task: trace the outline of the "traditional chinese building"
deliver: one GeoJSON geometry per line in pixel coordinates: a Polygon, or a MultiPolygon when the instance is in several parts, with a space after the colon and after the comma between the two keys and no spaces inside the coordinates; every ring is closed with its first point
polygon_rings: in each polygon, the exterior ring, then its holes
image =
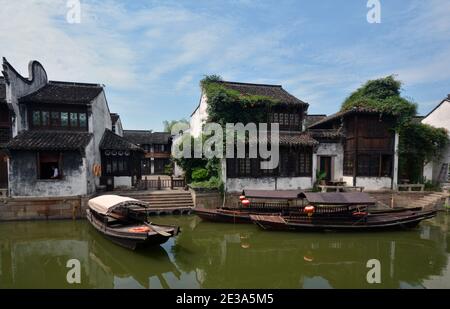
{"type": "Polygon", "coordinates": [[[3,58],[3,70],[5,95],[0,107],[2,111],[1,122],[6,132],[8,119],[11,120],[10,133],[5,133],[3,138],[8,156],[7,162],[8,168],[8,191],[11,196],[76,196],[89,195],[96,191],[101,181],[106,182],[103,177],[124,176],[137,178],[140,172],[132,164],[140,151],[139,147],[128,142],[119,135],[112,132],[114,116],[111,116],[103,86],[96,84],[54,81],[49,81],[45,70],[39,62],[31,61],[29,65],[29,77],[24,77],[16,71],[7,60],[3,58]],[[120,145],[120,149],[108,148],[112,139],[120,145]],[[111,151],[111,155],[117,159],[110,160],[103,156],[106,151],[111,151]],[[3,111],[8,111],[8,116],[4,116],[3,111]],[[107,167],[111,162],[111,170],[107,167]],[[8,142],[8,136],[13,137],[8,142]],[[128,163],[124,169],[124,162],[128,163]]]}
{"type": "Polygon", "coordinates": [[[141,171],[142,175],[160,175],[165,173],[165,166],[171,164],[170,160],[172,140],[170,133],[162,132],[155,132],[144,130],[124,130],[123,136],[129,141],[141,147],[145,152],[144,159],[143,157],[140,164],[141,166],[141,171]]]}
{"type": "Polygon", "coordinates": [[[8,189],[8,166],[7,153],[5,147],[10,140],[12,136],[12,118],[13,112],[11,109],[11,105],[7,104],[6,99],[6,87],[4,78],[0,76],[0,197],[6,196],[8,189]]]}
{"type": "MultiPolygon", "coordinates": [[[[260,168],[260,158],[228,158],[222,162],[222,175],[227,192],[238,192],[245,189],[280,190],[297,189],[309,189],[313,187],[318,173],[323,171],[325,181],[345,183],[350,186],[362,186],[366,189],[394,188],[397,184],[398,136],[393,129],[394,119],[388,115],[371,110],[357,109],[328,116],[324,115],[307,115],[309,104],[288,93],[281,85],[270,85],[219,81],[222,86],[245,95],[265,96],[280,103],[267,108],[267,123],[279,123],[280,133],[279,139],[280,145],[279,164],[277,168],[272,170],[264,170],[260,168]]],[[[200,136],[203,125],[208,121],[208,98],[203,88],[200,103],[191,115],[190,124],[190,133],[195,137],[200,136]]]]}

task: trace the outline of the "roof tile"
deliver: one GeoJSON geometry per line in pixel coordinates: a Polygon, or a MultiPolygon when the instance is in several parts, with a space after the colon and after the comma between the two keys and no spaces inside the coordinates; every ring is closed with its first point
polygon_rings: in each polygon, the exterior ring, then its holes
{"type": "Polygon", "coordinates": [[[83,152],[93,136],[93,134],[85,132],[73,132],[51,131],[25,131],[20,133],[9,142],[6,144],[6,148],[10,150],[42,150],[65,151],[79,151],[83,152]]]}

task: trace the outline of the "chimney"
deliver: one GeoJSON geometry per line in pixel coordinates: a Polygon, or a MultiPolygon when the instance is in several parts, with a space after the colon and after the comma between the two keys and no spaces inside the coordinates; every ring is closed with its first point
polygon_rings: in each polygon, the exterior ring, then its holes
{"type": "Polygon", "coordinates": [[[450,95],[449,93],[447,99],[450,100],[450,95]]]}

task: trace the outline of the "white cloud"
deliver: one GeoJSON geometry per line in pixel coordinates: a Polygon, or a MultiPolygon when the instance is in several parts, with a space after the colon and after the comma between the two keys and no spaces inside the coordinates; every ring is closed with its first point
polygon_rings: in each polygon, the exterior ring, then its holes
{"type": "MultiPolygon", "coordinates": [[[[34,59],[41,61],[52,79],[105,83],[107,87],[107,94],[111,109],[131,113],[129,107],[146,107],[149,113],[159,105],[162,97],[186,92],[186,105],[199,99],[190,93],[198,93],[198,79],[205,74],[219,74],[227,80],[282,84],[289,91],[322,112],[334,111],[347,94],[368,79],[395,73],[405,82],[412,85],[450,79],[449,41],[450,25],[449,19],[450,1],[419,1],[399,15],[398,28],[392,35],[375,34],[376,40],[369,37],[349,43],[343,38],[341,46],[323,39],[319,47],[301,37],[303,32],[308,32],[316,21],[310,21],[304,28],[305,15],[288,22],[284,21],[263,28],[248,27],[236,16],[203,10],[194,10],[177,3],[172,5],[165,1],[134,10],[119,1],[82,1],[82,24],[69,24],[65,21],[66,1],[57,0],[39,1],[14,1],[0,0],[3,16],[15,16],[0,19],[0,55],[5,57],[25,75],[28,61],[34,59]],[[433,50],[432,45],[437,42],[442,46],[441,50],[433,50]]],[[[271,12],[270,5],[242,0],[232,3],[241,10],[271,12]]],[[[141,127],[149,126],[141,119],[141,127]]],[[[194,104],[185,108],[194,109],[194,104]]]]}

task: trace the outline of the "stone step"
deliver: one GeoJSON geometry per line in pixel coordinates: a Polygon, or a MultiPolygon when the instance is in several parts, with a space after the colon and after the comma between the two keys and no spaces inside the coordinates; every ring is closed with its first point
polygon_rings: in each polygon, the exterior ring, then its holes
{"type": "Polygon", "coordinates": [[[145,202],[151,204],[149,205],[166,204],[170,204],[174,205],[183,204],[191,204],[193,203],[192,200],[184,200],[182,201],[154,201],[148,202],[150,201],[143,201],[145,202]]]}
{"type": "Polygon", "coordinates": [[[166,204],[150,205],[150,209],[158,208],[162,208],[179,207],[183,208],[190,207],[194,207],[194,204],[192,203],[182,203],[178,204],[166,204]]]}
{"type": "Polygon", "coordinates": [[[141,200],[153,200],[170,199],[191,199],[193,198],[189,195],[177,196],[151,196],[145,195],[147,196],[130,196],[130,197],[141,200]]]}
{"type": "Polygon", "coordinates": [[[141,196],[138,198],[150,200],[167,199],[189,199],[193,198],[189,195],[185,196],[165,196],[161,197],[157,196],[141,196]]]}

